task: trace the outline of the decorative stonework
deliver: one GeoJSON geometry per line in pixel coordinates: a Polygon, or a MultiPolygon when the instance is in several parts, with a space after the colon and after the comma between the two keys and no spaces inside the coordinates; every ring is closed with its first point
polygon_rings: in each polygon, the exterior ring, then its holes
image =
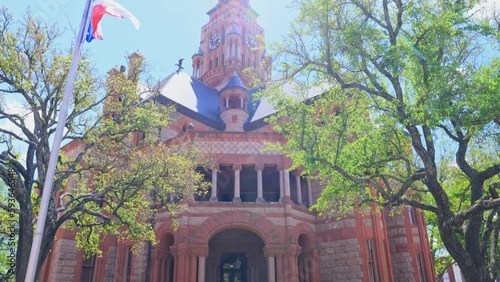
{"type": "Polygon", "coordinates": [[[258,155],[281,155],[281,152],[271,151],[263,151],[266,145],[261,142],[252,142],[224,141],[212,141],[196,140],[196,146],[206,153],[211,154],[225,154],[258,155]]]}
{"type": "Polygon", "coordinates": [[[234,132],[244,132],[244,127],[243,129],[244,124],[247,120],[249,115],[248,112],[242,109],[228,109],[226,110],[221,112],[220,115],[221,118],[226,125],[226,127],[225,131],[234,132]]]}

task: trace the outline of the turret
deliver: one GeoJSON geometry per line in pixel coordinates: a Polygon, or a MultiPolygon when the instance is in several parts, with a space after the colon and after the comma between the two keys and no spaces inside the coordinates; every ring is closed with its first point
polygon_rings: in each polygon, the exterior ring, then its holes
{"type": "Polygon", "coordinates": [[[106,118],[112,118],[117,119],[119,114],[120,108],[124,98],[122,92],[123,83],[128,80],[137,85],[138,83],[139,76],[143,68],[143,63],[144,59],[143,55],[136,51],[128,56],[128,71],[125,75],[127,68],[122,65],[118,67],[113,68],[107,72],[108,76],[107,81],[107,88],[108,96],[104,103],[103,113],[106,118]]]}
{"type": "Polygon", "coordinates": [[[236,71],[235,71],[224,87],[219,91],[220,103],[220,117],[226,125],[226,131],[240,132],[244,132],[243,126],[247,120],[249,115],[247,110],[249,101],[248,90],[241,80],[236,71]]]}
{"type": "Polygon", "coordinates": [[[192,67],[193,71],[192,75],[193,77],[198,79],[202,77],[201,76],[203,72],[203,64],[204,52],[203,52],[200,47],[197,52],[192,56],[192,67]]]}

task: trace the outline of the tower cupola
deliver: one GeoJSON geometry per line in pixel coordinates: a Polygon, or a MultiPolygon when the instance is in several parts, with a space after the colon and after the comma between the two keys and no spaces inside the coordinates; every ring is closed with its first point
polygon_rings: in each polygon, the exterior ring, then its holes
{"type": "Polygon", "coordinates": [[[220,103],[220,117],[226,125],[226,131],[233,131],[240,132],[244,131],[243,125],[247,120],[249,115],[248,110],[249,97],[248,93],[249,91],[235,71],[223,88],[219,91],[220,103]]]}
{"type": "Polygon", "coordinates": [[[224,86],[224,82],[228,81],[232,73],[236,70],[243,82],[247,85],[253,79],[252,75],[248,75],[241,70],[246,69],[252,69],[252,73],[256,74],[260,77],[263,73],[261,69],[262,56],[265,52],[264,39],[264,30],[257,24],[258,13],[252,9],[248,0],[219,0],[215,6],[207,12],[210,21],[201,28],[200,50],[192,57],[193,61],[193,77],[200,80],[209,86],[219,89],[224,86]]]}

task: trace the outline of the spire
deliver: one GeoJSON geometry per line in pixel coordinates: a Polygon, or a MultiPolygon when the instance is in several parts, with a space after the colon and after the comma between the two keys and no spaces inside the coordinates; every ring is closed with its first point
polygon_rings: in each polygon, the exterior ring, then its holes
{"type": "Polygon", "coordinates": [[[245,90],[246,91],[248,91],[248,89],[244,84],[235,70],[234,73],[223,88],[220,91],[221,94],[224,90],[231,88],[241,88],[245,90]]]}

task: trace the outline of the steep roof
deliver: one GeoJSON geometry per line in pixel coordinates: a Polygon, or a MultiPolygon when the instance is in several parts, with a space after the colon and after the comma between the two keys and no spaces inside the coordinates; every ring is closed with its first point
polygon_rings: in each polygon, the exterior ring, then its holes
{"type": "MultiPolygon", "coordinates": [[[[255,101],[253,96],[263,88],[260,87],[249,90],[242,82],[237,73],[233,74],[224,87],[220,91],[207,85],[184,72],[175,72],[159,83],[155,90],[159,95],[155,96],[142,93],[145,99],[153,98],[163,104],[176,106],[177,111],[198,121],[218,130],[225,130],[225,125],[219,116],[220,112],[220,106],[219,93],[228,88],[237,87],[245,89],[249,96],[249,103],[248,107],[249,117],[244,127],[246,131],[251,131],[267,125],[264,121],[265,118],[277,112],[274,106],[270,102],[265,99],[255,101]]],[[[306,100],[316,97],[326,90],[326,86],[322,87],[313,87],[309,89],[306,97],[302,97],[306,100]]],[[[294,86],[294,82],[283,85],[284,94],[288,95],[299,95],[294,86]]]]}
{"type": "Polygon", "coordinates": [[[192,118],[219,130],[224,130],[225,126],[224,122],[219,118],[219,95],[217,90],[205,84],[198,80],[191,77],[186,73],[182,72],[175,72],[160,83],[157,90],[159,93],[158,100],[165,104],[172,104],[176,106],[178,111],[192,118]]]}
{"type": "Polygon", "coordinates": [[[223,88],[219,91],[222,92],[227,89],[234,88],[241,88],[247,91],[248,89],[241,80],[239,76],[236,71],[235,71],[223,88]]]}

